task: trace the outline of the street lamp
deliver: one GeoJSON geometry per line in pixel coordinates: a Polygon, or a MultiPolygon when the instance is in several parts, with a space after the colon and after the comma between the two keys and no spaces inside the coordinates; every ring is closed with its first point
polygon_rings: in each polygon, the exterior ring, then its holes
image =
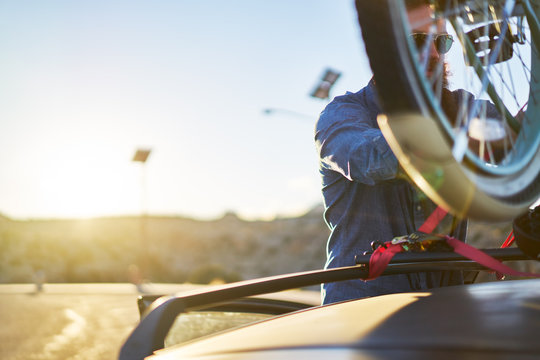
{"type": "Polygon", "coordinates": [[[134,282],[139,291],[143,291],[142,284],[148,271],[148,253],[149,249],[147,247],[148,243],[146,231],[146,216],[147,212],[146,205],[146,181],[145,166],[152,149],[144,149],[137,149],[132,159],[133,162],[137,162],[141,164],[141,212],[139,221],[140,225],[140,250],[138,255],[139,257],[139,268],[134,270],[137,274],[133,276],[135,281],[134,282]]]}
{"type": "MultiPolygon", "coordinates": [[[[322,99],[328,99],[331,87],[332,87],[341,75],[341,72],[334,70],[330,68],[326,68],[324,74],[315,88],[310,94],[311,97],[322,99]]],[[[282,113],[298,117],[314,120],[316,117],[309,115],[286,109],[276,108],[267,108],[262,110],[265,115],[271,115],[275,113],[282,113]]]]}
{"type": "Polygon", "coordinates": [[[151,149],[137,149],[133,157],[132,161],[141,163],[141,215],[146,214],[146,183],[145,164],[151,152],[151,149]]]}
{"type": "Polygon", "coordinates": [[[310,95],[310,96],[321,99],[329,99],[329,93],[331,88],[339,78],[341,74],[340,72],[329,68],[327,68],[323,76],[320,81],[310,95]]]}
{"type": "Polygon", "coordinates": [[[314,120],[314,116],[309,115],[294,111],[286,109],[276,108],[267,108],[262,110],[265,115],[271,115],[277,113],[282,113],[293,116],[301,118],[309,119],[310,120],[314,120]]]}
{"type": "Polygon", "coordinates": [[[138,162],[145,163],[149,156],[151,151],[151,149],[137,149],[132,161],[138,162]]]}

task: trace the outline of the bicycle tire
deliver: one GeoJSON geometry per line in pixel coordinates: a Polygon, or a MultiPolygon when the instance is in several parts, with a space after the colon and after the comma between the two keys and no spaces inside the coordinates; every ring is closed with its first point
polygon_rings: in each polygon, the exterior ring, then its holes
{"type": "MultiPolygon", "coordinates": [[[[462,50],[464,62],[472,68],[472,74],[481,85],[477,93],[469,90],[476,100],[461,95],[457,108],[461,111],[457,122],[448,115],[442,105],[441,77],[429,75],[421,55],[423,48],[417,48],[410,37],[411,29],[418,24],[409,24],[405,0],[355,0],[360,27],[384,114],[379,120],[381,130],[403,167],[415,183],[433,200],[457,216],[486,221],[508,221],[526,211],[540,196],[540,102],[536,98],[540,88],[540,25],[538,21],[539,7],[532,6],[529,1],[477,0],[431,0],[431,5],[434,10],[433,24],[441,20],[455,36],[457,49],[462,50]],[[496,142],[486,136],[487,124],[494,124],[501,128],[496,142]],[[525,73],[526,84],[522,80],[517,91],[514,82],[516,70],[525,73]],[[480,140],[472,137],[472,124],[481,126],[480,140]],[[507,66],[511,84],[506,83],[500,66],[507,66]],[[517,29],[516,37],[521,36],[519,45],[512,42],[513,28],[517,29]],[[522,101],[517,95],[525,86],[529,91],[522,101]],[[500,116],[497,123],[492,122],[494,108],[500,116]],[[518,66],[510,66],[508,62],[518,59],[518,66]],[[526,111],[515,112],[524,102],[526,111]],[[483,96],[494,105],[479,100],[483,96]],[[494,148],[501,153],[495,156],[494,148]]],[[[426,50],[430,39],[438,30],[431,25],[426,50]]],[[[439,67],[431,72],[438,74],[439,67]]]]}

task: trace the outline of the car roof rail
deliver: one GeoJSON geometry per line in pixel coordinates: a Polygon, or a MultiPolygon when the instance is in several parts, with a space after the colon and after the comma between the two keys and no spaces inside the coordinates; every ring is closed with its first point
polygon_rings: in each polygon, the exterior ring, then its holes
{"type": "MultiPolygon", "coordinates": [[[[153,352],[164,347],[164,341],[177,316],[184,312],[202,309],[241,298],[339,281],[359,279],[366,279],[369,274],[368,264],[370,254],[356,256],[356,265],[329,269],[308,271],[237,282],[179,293],[179,294],[160,297],[149,306],[139,324],[132,332],[122,347],[119,356],[120,360],[128,360],[142,359],[153,354],[153,352]]],[[[396,254],[381,275],[392,275],[428,271],[451,270],[486,270],[485,267],[460,255],[450,252],[412,252],[396,254]]],[[[515,260],[532,260],[517,248],[484,249],[490,256],[502,261],[515,260]]]]}

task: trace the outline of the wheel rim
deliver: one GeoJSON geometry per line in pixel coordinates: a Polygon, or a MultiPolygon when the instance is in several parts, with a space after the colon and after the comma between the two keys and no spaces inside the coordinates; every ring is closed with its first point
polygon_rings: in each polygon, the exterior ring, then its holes
{"type": "MultiPolygon", "coordinates": [[[[405,52],[411,57],[404,60],[410,62],[416,85],[411,85],[412,91],[420,91],[426,102],[417,104],[422,116],[439,119],[438,125],[451,149],[455,161],[461,165],[464,174],[475,184],[475,191],[485,193],[489,197],[498,200],[499,207],[490,214],[488,205],[488,214],[473,217],[488,220],[510,219],[528,207],[536,200],[540,192],[539,185],[540,158],[537,151],[540,145],[540,57],[534,44],[540,42],[540,26],[535,12],[527,15],[525,7],[509,1],[449,1],[440,1],[436,19],[443,16],[447,19],[459,49],[469,67],[469,77],[476,77],[475,82],[479,89],[471,91],[475,97],[487,99],[496,104],[500,114],[506,114],[502,123],[505,134],[503,138],[503,155],[494,156],[492,140],[477,141],[475,150],[471,145],[471,123],[467,120],[475,116],[462,117],[457,127],[449,121],[440,104],[440,96],[437,92],[437,83],[425,75],[426,65],[416,60],[421,52],[408,35],[412,27],[408,23],[404,2],[390,5],[393,18],[400,17],[396,23],[404,24],[404,28],[394,30],[398,46],[401,40],[407,48],[405,52]],[[509,47],[503,31],[493,39],[488,36],[489,41],[496,40],[486,55],[482,55],[466,33],[474,29],[480,29],[484,36],[493,26],[493,16],[484,11],[485,21],[468,22],[462,19],[468,14],[463,8],[467,4],[471,6],[481,4],[496,5],[494,12],[508,29],[512,36],[524,35],[523,43],[511,43],[512,58],[497,62],[499,54],[509,47]],[[516,126],[518,111],[524,107],[522,122],[516,126]],[[459,5],[451,11],[440,7],[449,4],[459,5]],[[522,72],[521,78],[514,78],[517,69],[522,72]],[[528,93],[523,94],[524,82],[527,86],[528,93]],[[506,5],[507,15],[501,8],[506,5]],[[517,130],[517,134],[512,134],[512,128],[517,130]]],[[[487,125],[485,109],[468,110],[470,113],[477,112],[481,127],[487,125]]],[[[467,209],[451,207],[454,212],[464,216],[471,216],[467,209]]],[[[420,187],[428,193],[433,191],[433,182],[430,188],[420,187]]],[[[396,114],[389,114],[390,124],[396,114]]],[[[475,88],[472,81],[467,89],[475,88]]],[[[477,11],[486,9],[492,11],[489,6],[477,11]]]]}
{"type": "MultiPolygon", "coordinates": [[[[466,109],[469,115],[458,120],[460,123],[458,127],[448,121],[440,105],[440,95],[435,94],[437,90],[429,87],[435,80],[425,77],[425,65],[413,60],[417,72],[416,76],[422,79],[423,91],[428,101],[427,108],[439,118],[446,119],[440,123],[453,145],[454,156],[459,162],[463,160],[475,166],[479,171],[497,176],[510,175],[526,166],[532,159],[540,142],[540,136],[534,135],[540,133],[540,123],[535,121],[540,113],[539,95],[535,94],[540,88],[540,64],[537,50],[532,48],[533,56],[526,52],[525,48],[531,48],[531,32],[526,19],[523,25],[525,40],[523,45],[513,44],[514,56],[503,63],[495,63],[497,52],[493,51],[482,59],[471,49],[473,45],[465,34],[476,26],[481,31],[488,26],[479,26],[479,23],[465,24],[464,19],[467,15],[464,5],[460,5],[458,10],[439,10],[437,17],[447,17],[448,11],[455,15],[449,20],[457,37],[455,46],[459,46],[468,65],[466,75],[470,81],[463,87],[477,98],[486,98],[485,93],[489,93],[489,99],[496,104],[501,113],[506,113],[503,124],[505,131],[510,134],[516,122],[516,113],[527,103],[522,129],[515,140],[508,135],[503,138],[505,155],[503,159],[498,159],[494,156],[491,141],[485,141],[479,144],[477,154],[467,144],[471,143],[470,130],[471,118],[478,118],[484,122],[483,110],[480,105],[475,109],[466,109]],[[516,95],[518,86],[523,88],[524,78],[530,85],[529,97],[519,99],[516,95]],[[512,79],[516,74],[516,70],[524,72],[518,80],[512,79]],[[478,70],[474,65],[480,65],[478,70]]],[[[518,16],[502,18],[503,24],[509,23],[513,28],[517,28],[518,16]]],[[[417,49],[410,39],[407,39],[410,53],[415,54],[423,51],[417,49]]],[[[503,35],[496,39],[495,48],[502,48],[506,41],[503,35]]],[[[468,1],[471,6],[480,2],[468,1]]],[[[502,35],[507,29],[502,25],[502,35]]],[[[487,4],[484,11],[490,11],[487,4]]],[[[452,4],[453,0],[445,3],[452,4]]],[[[503,12],[499,11],[503,17],[503,12]]]]}

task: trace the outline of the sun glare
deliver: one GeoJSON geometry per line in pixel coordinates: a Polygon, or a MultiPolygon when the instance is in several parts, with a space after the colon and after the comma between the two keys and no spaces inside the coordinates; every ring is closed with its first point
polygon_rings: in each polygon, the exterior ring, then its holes
{"type": "Polygon", "coordinates": [[[37,183],[37,192],[40,196],[39,212],[51,217],[85,218],[108,215],[131,214],[138,214],[140,210],[140,170],[138,164],[131,163],[128,153],[115,152],[110,149],[100,148],[87,143],[67,148],[56,148],[47,161],[38,164],[40,179],[37,183]]]}

